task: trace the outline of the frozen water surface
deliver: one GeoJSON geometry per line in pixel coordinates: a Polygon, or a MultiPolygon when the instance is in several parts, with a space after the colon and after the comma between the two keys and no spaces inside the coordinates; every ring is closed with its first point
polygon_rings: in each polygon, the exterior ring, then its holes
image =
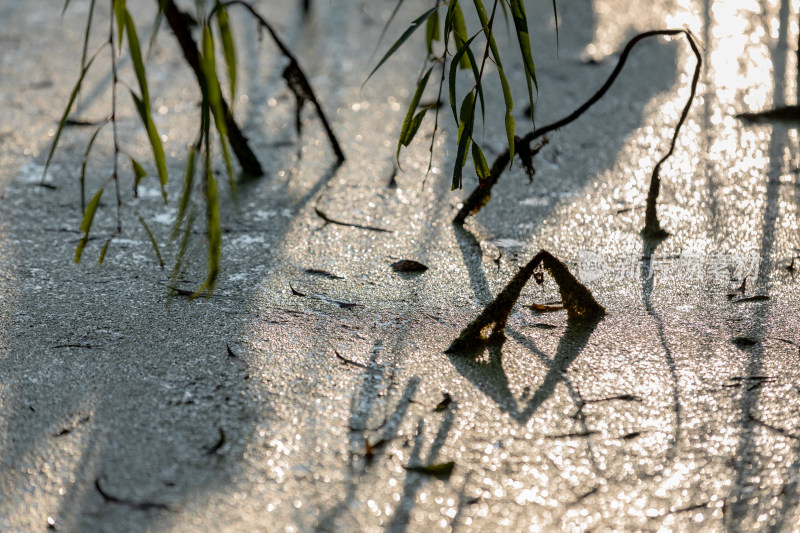
{"type": "MultiPolygon", "coordinates": [[[[689,28],[702,44],[703,66],[699,91],[674,155],[662,169],[661,223],[673,234],[657,246],[644,245],[640,233],[650,172],[667,149],[696,63],[684,40],[654,40],[637,47],[611,93],[577,122],[550,135],[531,185],[519,163],[503,175],[488,206],[462,229],[449,223],[465,193],[448,191],[455,145],[446,106],[441,115],[451,133],[438,137],[431,175],[424,181],[432,123],[426,119],[415,143],[401,154],[403,168],[390,188],[396,137],[420,66],[422,42],[414,39],[361,90],[362,82],[376,60],[370,55],[394,2],[315,2],[311,18],[278,2],[258,2],[300,59],[341,139],[349,160],[338,169],[317,119],[307,109],[302,139],[295,143],[292,97],[281,81],[278,54],[239,13],[241,85],[235,110],[269,176],[241,184],[242,215],[226,210],[223,275],[213,299],[165,303],[168,270],[160,270],[135,216],[125,212],[124,231],[101,267],[93,263],[115,222],[111,203],[102,205],[82,264],[71,264],[81,218],[77,172],[91,129],[66,129],[47,181],[58,189],[36,187],[60,112],[74,82],[88,1],[73,1],[63,20],[51,1],[0,2],[0,178],[4,187],[0,217],[0,531],[141,531],[796,531],[800,522],[800,364],[796,281],[787,266],[800,245],[798,237],[798,136],[792,125],[744,125],[732,116],[797,101],[798,2],[653,1],[644,3],[609,0],[559,2],[560,46],[557,52],[550,1],[528,3],[539,84],[536,124],[547,124],[577,107],[607,78],[625,41],[636,32],[658,28],[689,28]],[[543,247],[566,262],[582,277],[609,314],[591,328],[568,323],[564,313],[536,314],[527,306],[559,299],[553,281],[526,288],[508,323],[506,342],[467,356],[441,352],[530,256],[543,247]],[[411,258],[431,267],[422,274],[395,274],[389,264],[411,258]],[[453,461],[452,474],[438,478],[406,469],[453,461]],[[388,233],[324,223],[315,208],[335,220],[392,230],[388,233]],[[747,277],[744,302],[728,297],[747,277]]],[[[169,33],[162,34],[151,58],[149,83],[172,174],[171,207],[163,207],[154,178],[147,177],[135,202],[161,243],[168,240],[186,149],[196,132],[196,91],[169,33]]],[[[108,114],[108,74],[101,58],[80,98],[79,115],[95,120],[108,114]]],[[[122,101],[119,128],[125,149],[154,173],[135,110],[122,101]]],[[[504,147],[501,94],[490,91],[485,128],[479,133],[490,159],[504,147]]],[[[89,191],[93,192],[109,175],[112,141],[100,135],[88,168],[89,191]]],[[[515,89],[518,129],[527,132],[521,61],[511,54],[506,66],[515,89]]],[[[422,2],[404,3],[383,48],[425,7],[422,2]]],[[[203,279],[203,249],[197,247],[182,286],[191,290],[203,279]]],[[[145,41],[150,14],[145,3],[135,13],[145,41]]],[[[176,250],[165,247],[168,266],[176,250]]]]}

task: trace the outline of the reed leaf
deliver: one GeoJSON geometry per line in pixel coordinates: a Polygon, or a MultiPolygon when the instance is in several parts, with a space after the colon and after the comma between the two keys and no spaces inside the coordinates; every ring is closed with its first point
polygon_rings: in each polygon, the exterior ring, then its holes
{"type": "Polygon", "coordinates": [[[85,174],[89,156],[94,143],[98,135],[102,129],[110,120],[105,120],[95,131],[91,137],[86,147],[81,165],[80,178],[81,200],[81,211],[85,212],[86,207],[85,196],[85,174]]]}
{"type": "Polygon", "coordinates": [[[409,27],[401,36],[390,48],[367,77],[362,86],[363,87],[372,76],[397,50],[419,27],[423,25],[432,14],[438,10],[441,6],[437,6],[428,10],[413,21],[409,27]]]}
{"type": "Polygon", "coordinates": [[[134,195],[138,197],[138,186],[141,180],[147,176],[146,171],[138,161],[131,157],[130,159],[135,178],[134,185],[134,195]]]}
{"type": "Polygon", "coordinates": [[[163,269],[165,265],[158,245],[156,240],[152,232],[144,219],[141,214],[134,210],[134,213],[145,230],[148,236],[157,258],[160,267],[163,269]]]}
{"type": "Polygon", "coordinates": [[[472,151],[473,163],[480,182],[483,183],[489,179],[491,173],[486,159],[480,146],[476,142],[472,142],[472,151]]]}
{"type": "Polygon", "coordinates": [[[432,72],[433,67],[430,67],[421,79],[413,96],[408,108],[402,127],[397,146],[397,153],[396,155],[398,166],[400,166],[399,157],[402,146],[408,146],[413,139],[428,108],[423,109],[415,114],[422,95],[432,72]]]}
{"type": "Polygon", "coordinates": [[[167,171],[165,154],[160,137],[151,116],[148,112],[146,104],[132,91],[130,92],[138,112],[147,132],[160,180],[162,197],[166,205],[167,199],[166,185],[168,176],[167,171]]]}
{"type": "Polygon", "coordinates": [[[523,0],[510,0],[511,11],[522,56],[531,107],[531,118],[533,121],[534,105],[533,94],[531,81],[538,91],[538,83],[536,79],[535,66],[533,61],[526,15],[523,0]]]}
{"type": "Polygon", "coordinates": [[[171,242],[176,238],[179,231],[188,207],[193,185],[197,152],[199,143],[190,147],[184,179],[183,189],[176,218],[170,240],[171,242]]]}
{"type": "Polygon", "coordinates": [[[100,50],[98,50],[90,59],[86,65],[82,70],[80,76],[71,93],[66,107],[63,113],[50,148],[42,176],[42,183],[44,180],[48,169],[68,116],[74,103],[83,81],[89,69],[100,50]]]}
{"type": "Polygon", "coordinates": [[[229,19],[227,11],[222,5],[219,5],[216,12],[216,17],[222,43],[225,60],[227,65],[230,88],[230,97],[231,107],[233,107],[235,102],[237,79],[236,50],[230,27],[229,19]]]}
{"type": "Polygon", "coordinates": [[[125,29],[128,35],[129,50],[136,77],[140,88],[141,98],[145,106],[146,113],[150,116],[150,101],[148,85],[146,77],[146,73],[137,32],[133,19],[127,9],[123,13],[125,25],[125,29]]]}
{"type": "Polygon", "coordinates": [[[463,167],[466,161],[466,156],[469,152],[474,119],[474,108],[475,98],[474,94],[471,90],[465,97],[461,105],[459,116],[458,139],[458,147],[454,167],[453,180],[451,188],[453,190],[462,187],[462,177],[463,167]]]}
{"type": "Polygon", "coordinates": [[[86,244],[87,244],[92,223],[101,198],[104,191],[104,187],[101,187],[95,194],[89,203],[85,211],[80,228],[83,234],[76,248],[74,256],[74,262],[79,264],[86,244]]]}
{"type": "Polygon", "coordinates": [[[461,57],[468,52],[471,53],[469,47],[471,43],[477,35],[477,34],[468,40],[458,49],[451,62],[448,78],[449,99],[451,107],[455,120],[458,121],[458,114],[456,106],[456,80],[457,66],[461,57]]]}
{"type": "Polygon", "coordinates": [[[113,10],[117,25],[118,49],[118,54],[121,54],[121,49],[125,23],[126,0],[112,0],[113,4],[113,10]]]}
{"type": "Polygon", "coordinates": [[[439,25],[440,21],[439,20],[438,10],[436,10],[427,21],[426,26],[426,46],[429,55],[433,55],[433,42],[439,41],[441,37],[439,25]]]}

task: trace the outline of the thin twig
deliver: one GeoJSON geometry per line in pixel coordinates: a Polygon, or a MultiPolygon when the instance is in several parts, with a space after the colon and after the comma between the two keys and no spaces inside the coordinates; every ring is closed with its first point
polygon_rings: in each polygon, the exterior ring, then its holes
{"type": "Polygon", "coordinates": [[[331,224],[338,225],[346,227],[350,227],[373,231],[390,233],[393,231],[379,227],[363,225],[339,221],[331,218],[317,208],[315,208],[315,213],[324,221],[331,224]]]}
{"type": "Polygon", "coordinates": [[[149,510],[153,509],[170,511],[170,507],[166,504],[155,502],[138,502],[120,498],[110,494],[103,489],[100,484],[99,478],[96,478],[94,484],[97,491],[104,500],[109,503],[113,503],[122,505],[139,510],[149,510]]]}
{"type": "Polygon", "coordinates": [[[116,97],[118,80],[116,60],[116,52],[114,42],[114,16],[112,11],[109,17],[109,40],[111,55],[112,81],[112,107],[110,119],[112,125],[114,149],[114,157],[112,178],[114,182],[116,195],[117,207],[117,233],[121,232],[121,199],[118,175],[118,161],[120,152],[120,148],[118,138],[118,131],[116,117],[116,97]]]}
{"type": "Polygon", "coordinates": [[[344,154],[320,104],[313,91],[303,70],[299,67],[299,63],[296,58],[288,47],[280,38],[270,23],[259,14],[251,4],[243,0],[229,0],[231,1],[217,3],[209,15],[209,19],[219,7],[226,8],[233,5],[240,5],[249,11],[258,21],[260,25],[266,29],[281,52],[291,62],[287,68],[295,72],[298,76],[301,83],[308,94],[309,100],[312,102],[325,130],[332,148],[340,162],[346,159],[344,154]]]}
{"type": "Polygon", "coordinates": [[[334,354],[342,363],[364,369],[368,368],[367,366],[361,363],[349,359],[342,356],[328,341],[328,345],[334,353],[334,354]]]}
{"type": "MultiPolygon", "coordinates": [[[[658,195],[660,183],[659,171],[662,164],[673,153],[678,133],[686,118],[695,94],[701,68],[702,58],[693,35],[689,30],[656,30],[642,33],[634,37],[626,44],[614,69],[606,81],[587,101],[566,117],[530,132],[523,137],[515,139],[515,152],[519,153],[521,148],[527,147],[536,139],[573,122],[583,114],[606,94],[621,72],[633,47],[641,41],[650,37],[685,35],[697,60],[692,81],[690,94],[675,130],[669,152],[657,164],[652,175],[647,209],[651,214],[646,220],[645,232],[659,233],[660,228],[656,217],[654,223],[647,224],[655,215],[655,204],[658,195]]],[[[510,153],[508,149],[496,157],[492,165],[489,179],[477,187],[465,201],[453,220],[455,224],[463,224],[467,217],[478,212],[489,200],[491,189],[497,182],[502,173],[510,163],[510,153]]]]}
{"type": "MultiPolygon", "coordinates": [[[[160,6],[163,1],[163,13],[181,48],[185,59],[195,74],[201,89],[205,86],[205,79],[200,62],[200,55],[190,29],[187,24],[187,15],[176,6],[173,0],[155,0],[160,6]]],[[[247,139],[234,119],[225,98],[221,96],[221,101],[226,125],[228,132],[228,139],[240,165],[245,173],[254,176],[262,176],[264,172],[257,158],[250,148],[247,139]]]]}

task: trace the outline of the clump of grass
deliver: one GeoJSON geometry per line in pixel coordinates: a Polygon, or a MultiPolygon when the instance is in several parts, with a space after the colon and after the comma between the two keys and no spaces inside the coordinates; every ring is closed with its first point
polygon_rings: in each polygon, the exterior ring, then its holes
{"type": "MultiPolygon", "coordinates": [[[[212,146],[218,144],[224,162],[233,201],[238,210],[236,182],[232,164],[231,151],[245,175],[260,176],[265,173],[234,118],[232,110],[237,84],[236,48],[227,8],[235,6],[243,8],[270,36],[280,52],[290,62],[283,74],[297,101],[298,133],[300,113],[305,102],[313,105],[339,163],[345,160],[345,155],[299,62],[268,21],[246,0],[197,0],[195,17],[181,10],[173,0],[158,0],[151,46],[162,19],[166,20],[176,39],[187,64],[194,72],[201,97],[198,138],[189,148],[183,190],[171,240],[182,234],[170,284],[171,290],[175,293],[177,276],[181,272],[195,213],[205,211],[208,265],[206,278],[190,296],[212,295],[220,271],[222,239],[219,192],[212,168],[212,146]],[[222,52],[228,77],[230,106],[223,92],[216,62],[217,50],[222,52]],[[195,167],[202,165],[199,180],[195,180],[195,167]]],[[[129,92],[148,138],[164,202],[167,202],[167,161],[161,139],[153,119],[145,58],[134,19],[127,7],[126,0],[111,0],[107,38],[101,47],[87,60],[87,46],[92,28],[96,0],[91,0],[84,38],[80,75],[63,112],[45,163],[42,185],[64,128],[69,125],[95,125],[90,122],[68,118],[87,74],[100,50],[109,47],[111,59],[111,114],[99,124],[85,150],[80,174],[81,208],[84,214],[81,225],[82,237],[73,256],[76,263],[82,258],[102,195],[106,187],[113,184],[116,200],[116,226],[102,248],[97,262],[102,263],[113,239],[122,233],[122,208],[131,211],[147,233],[160,266],[164,268],[164,261],[156,239],[143,217],[122,199],[120,182],[122,178],[119,160],[126,152],[120,142],[117,129],[118,87],[122,83],[118,75],[119,59],[127,37],[127,51],[138,86],[138,93],[130,88],[129,92]],[[85,176],[91,148],[106,123],[111,123],[114,145],[113,168],[110,175],[86,204],[85,176]]],[[[136,197],[139,183],[148,175],[142,164],[128,154],[133,172],[133,192],[136,197]]],[[[64,11],[71,1],[65,0],[64,11]]],[[[303,6],[310,9],[310,1],[303,6]]]]}
{"type": "Polygon", "coordinates": [[[568,319],[573,322],[589,321],[596,320],[605,315],[605,308],[597,302],[589,290],[572,275],[564,264],[547,251],[541,250],[520,270],[496,297],[471,323],[467,325],[447,349],[446,353],[458,352],[468,349],[485,340],[484,332],[489,333],[491,337],[503,337],[507,320],[523,288],[541,265],[553,278],[558,286],[564,307],[567,311],[568,319]]]}
{"type": "MultiPolygon", "coordinates": [[[[626,45],[620,55],[617,65],[603,85],[588,100],[569,115],[559,120],[535,129],[522,137],[515,137],[514,142],[509,144],[509,149],[498,155],[492,165],[488,176],[479,175],[480,183],[464,202],[454,219],[454,223],[463,224],[467,217],[475,214],[489,202],[492,188],[505,170],[512,163],[515,153],[522,155],[531,151],[531,145],[535,140],[563,127],[576,120],[605,95],[618,77],[632,50],[638,43],[648,38],[655,37],[685,36],[697,61],[694,71],[689,95],[674,131],[668,152],[657,162],[652,174],[646,205],[645,226],[642,232],[647,238],[663,238],[669,234],[661,228],[657,215],[657,202],[661,184],[660,170],[663,164],[673,154],[678,135],[687,117],[695,96],[701,70],[702,58],[694,36],[687,30],[655,30],[642,33],[633,37],[626,45]]],[[[530,163],[524,165],[528,171],[530,163]]]]}

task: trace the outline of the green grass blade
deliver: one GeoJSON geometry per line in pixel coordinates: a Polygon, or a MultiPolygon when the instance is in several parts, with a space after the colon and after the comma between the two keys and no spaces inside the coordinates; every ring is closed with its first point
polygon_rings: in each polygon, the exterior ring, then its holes
{"type": "MultiPolygon", "coordinates": [[[[81,59],[81,69],[85,66],[88,49],[88,44],[90,36],[93,16],[96,0],[91,0],[89,10],[87,17],[87,21],[84,36],[81,59]]],[[[65,7],[66,10],[66,4],[65,7]]]]}
{"type": "Polygon", "coordinates": [[[192,145],[190,148],[184,179],[184,183],[177,216],[174,225],[170,240],[171,242],[176,238],[182,224],[191,195],[194,179],[197,150],[199,145],[192,145]]]}
{"type": "Polygon", "coordinates": [[[483,3],[482,0],[473,0],[477,12],[485,35],[489,44],[492,55],[499,68],[502,68],[502,65],[499,53],[493,33],[489,26],[489,18],[483,3]]]}
{"type": "Polygon", "coordinates": [[[138,112],[147,132],[160,180],[162,196],[166,205],[167,197],[166,186],[168,177],[167,173],[166,160],[162,142],[151,116],[147,111],[146,104],[132,91],[130,91],[138,112]]]}
{"type": "Polygon", "coordinates": [[[205,78],[208,101],[214,121],[221,138],[220,142],[231,189],[234,200],[238,207],[238,196],[227,143],[227,128],[220,87],[216,71],[216,67],[213,34],[209,25],[203,25],[203,50],[202,59],[203,73],[205,78]]]}
{"type": "Polygon", "coordinates": [[[50,148],[42,176],[42,180],[43,182],[45,177],[55,150],[67,119],[69,113],[80,89],[86,74],[97,56],[98,51],[92,57],[82,70],[79,78],[72,90],[68,103],[63,113],[50,148]]]}
{"type": "Polygon", "coordinates": [[[134,185],[134,195],[138,197],[138,186],[141,180],[147,176],[146,171],[138,161],[131,157],[130,159],[135,178],[134,185]]]}
{"type": "MultiPolygon", "coordinates": [[[[401,132],[398,140],[396,157],[398,165],[400,167],[399,157],[402,146],[408,146],[413,138],[421,122],[421,117],[416,125],[416,129],[412,129],[412,124],[415,119],[415,113],[419,104],[422,95],[432,72],[433,67],[430,67],[419,82],[416,90],[409,105],[406,115],[403,122],[401,132]]],[[[424,116],[424,110],[420,113],[424,116]]]]}
{"type": "Polygon", "coordinates": [[[533,93],[531,81],[531,77],[526,75],[526,80],[527,88],[529,96],[530,110],[530,117],[533,124],[534,121],[535,107],[535,103],[533,97],[533,93]]]}
{"type": "Polygon", "coordinates": [[[101,251],[98,260],[98,264],[102,264],[110,245],[112,241],[116,235],[116,233],[112,233],[108,238],[101,249],[101,251]]]}
{"type": "Polygon", "coordinates": [[[196,216],[196,210],[194,206],[190,210],[179,247],[175,263],[170,276],[169,288],[174,289],[177,287],[177,279],[180,273],[183,262],[188,246],[189,241],[196,216]]]}
{"type": "Polygon", "coordinates": [[[237,80],[236,49],[230,27],[228,14],[225,8],[220,5],[217,10],[216,15],[222,43],[223,49],[228,71],[228,76],[230,84],[230,96],[231,108],[234,105],[235,99],[237,80]]]}
{"type": "Polygon", "coordinates": [[[429,108],[424,108],[414,116],[411,122],[410,127],[408,133],[408,137],[404,145],[404,146],[408,146],[413,139],[421,124],[429,108]]]}
{"type": "Polygon", "coordinates": [[[208,254],[208,293],[209,295],[213,292],[220,268],[220,264],[222,243],[222,236],[220,218],[219,202],[216,181],[210,168],[207,171],[206,194],[209,256],[208,254]]]}
{"type": "Polygon", "coordinates": [[[144,219],[141,214],[134,210],[134,211],[139,221],[145,230],[149,238],[152,245],[158,261],[161,268],[164,269],[164,262],[159,248],[156,240],[154,236],[149,227],[144,219]]]}
{"type": "Polygon", "coordinates": [[[157,12],[156,17],[153,24],[153,29],[148,42],[147,57],[149,58],[150,56],[164,16],[164,9],[168,0],[159,0],[159,4],[157,12]]]}
{"type": "Polygon", "coordinates": [[[85,196],[85,174],[89,156],[94,143],[98,135],[102,129],[108,122],[108,120],[106,120],[98,127],[90,138],[89,142],[85,150],[81,166],[80,178],[81,200],[81,211],[85,212],[86,207],[85,196]]]}
{"type": "Polygon", "coordinates": [[[506,4],[506,0],[500,0],[500,4],[504,18],[507,33],[510,33],[510,24],[508,10],[506,4]]]}
{"type": "Polygon", "coordinates": [[[513,161],[515,150],[515,120],[510,110],[507,110],[505,117],[505,126],[507,137],[509,152],[509,160],[511,165],[513,165],[513,161]]]}
{"type": "Polygon", "coordinates": [[[531,83],[532,81],[538,92],[538,83],[536,79],[535,68],[532,56],[527,21],[523,1],[521,0],[510,0],[511,10],[521,53],[526,74],[526,78],[531,106],[532,120],[534,104],[531,83]]]}
{"type": "Polygon", "coordinates": [[[509,83],[501,66],[498,63],[497,68],[501,83],[506,108],[505,121],[505,127],[506,131],[511,165],[513,165],[514,152],[515,148],[514,138],[515,134],[515,120],[513,117],[512,112],[514,103],[509,83]]]}
{"type": "Polygon", "coordinates": [[[429,55],[433,55],[433,42],[436,42],[440,40],[439,16],[438,11],[435,11],[427,21],[426,26],[426,46],[429,55]]]}
{"type": "Polygon", "coordinates": [[[390,48],[386,54],[381,59],[376,66],[370,73],[362,85],[362,88],[372,76],[396,51],[425,21],[441,6],[437,6],[430,9],[413,21],[410,26],[390,48]]]}
{"type": "Polygon", "coordinates": [[[121,49],[123,36],[123,31],[125,24],[126,0],[113,0],[113,9],[117,24],[118,48],[118,53],[121,53],[121,49]]]}
{"type": "Polygon", "coordinates": [[[476,142],[472,142],[472,151],[473,163],[480,182],[482,185],[489,177],[491,172],[482,150],[476,142]]]}
{"type": "Polygon", "coordinates": [[[88,241],[90,229],[98,206],[105,188],[100,188],[95,194],[89,203],[85,211],[80,228],[83,233],[83,235],[78,244],[75,251],[74,260],[75,263],[79,263],[84,249],[88,241]]]}
{"type": "Polygon", "coordinates": [[[390,16],[384,25],[379,36],[376,46],[376,51],[378,47],[379,47],[383,40],[387,31],[404,1],[405,0],[398,0],[394,7],[390,16]]]}
{"type": "MultiPolygon", "coordinates": [[[[461,49],[464,44],[467,40],[468,35],[466,25],[460,5],[457,2],[453,11],[452,26],[454,38],[457,48],[461,49]]],[[[459,61],[460,68],[465,69],[469,68],[474,64],[474,60],[468,55],[462,55],[459,61]]]]}
{"type": "Polygon", "coordinates": [[[555,27],[557,46],[557,51],[560,45],[559,42],[559,26],[557,9],[556,0],[552,0],[553,10],[555,22],[555,27]]]}
{"type": "Polygon", "coordinates": [[[125,9],[124,14],[125,29],[128,35],[128,39],[129,49],[135,73],[140,89],[142,97],[141,98],[144,104],[147,115],[150,115],[150,104],[149,91],[146,77],[146,73],[137,32],[133,19],[129,12],[125,9]]]}
{"type": "Polygon", "coordinates": [[[510,85],[502,68],[498,63],[498,73],[501,83],[506,110],[510,112],[513,108],[513,97],[511,92],[510,85]]]}
{"type": "Polygon", "coordinates": [[[462,188],[462,177],[463,169],[469,149],[471,138],[474,119],[473,107],[474,105],[474,94],[471,90],[465,97],[462,103],[459,116],[458,139],[458,147],[454,167],[453,180],[451,189],[462,188]]]}
{"type": "Polygon", "coordinates": [[[206,160],[205,182],[206,200],[206,214],[208,238],[208,271],[207,278],[199,288],[192,294],[191,298],[196,298],[205,293],[207,297],[210,297],[214,291],[220,268],[221,250],[221,232],[219,206],[219,202],[216,181],[213,175],[207,155],[206,160]]]}
{"type": "Polygon", "coordinates": [[[222,106],[222,100],[221,93],[216,71],[214,44],[213,35],[210,26],[204,25],[203,29],[202,52],[202,68],[206,83],[206,87],[208,100],[217,128],[221,135],[227,136],[227,130],[224,112],[222,106]]]}
{"type": "Polygon", "coordinates": [[[220,143],[222,148],[223,158],[225,164],[228,181],[229,186],[236,211],[239,212],[239,204],[238,189],[233,171],[227,138],[221,136],[220,143]]]}
{"type": "Polygon", "coordinates": [[[451,107],[456,123],[458,120],[458,114],[456,106],[456,74],[460,58],[468,51],[471,43],[477,35],[477,34],[467,41],[458,49],[451,62],[448,79],[449,98],[451,107]]]}
{"type": "Polygon", "coordinates": [[[448,3],[448,8],[445,16],[444,29],[444,40],[445,50],[448,51],[449,39],[450,35],[452,32],[453,19],[455,7],[457,6],[459,0],[450,0],[448,3]]]}
{"type": "Polygon", "coordinates": [[[484,94],[482,88],[482,82],[480,73],[478,68],[478,64],[469,46],[466,47],[466,56],[469,58],[471,67],[475,81],[481,107],[482,122],[485,122],[485,109],[484,94]]]}

